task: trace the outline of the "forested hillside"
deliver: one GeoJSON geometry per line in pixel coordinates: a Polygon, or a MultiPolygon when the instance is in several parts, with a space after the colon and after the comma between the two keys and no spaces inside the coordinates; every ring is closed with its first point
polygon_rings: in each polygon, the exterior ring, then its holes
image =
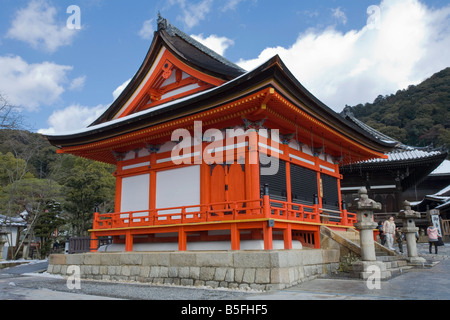
{"type": "Polygon", "coordinates": [[[63,240],[69,236],[80,236],[87,235],[87,230],[92,227],[92,219],[95,206],[99,206],[101,212],[112,212],[114,208],[115,180],[113,174],[115,167],[79,158],[69,155],[61,155],[56,153],[56,148],[52,147],[41,135],[20,130],[0,130],[0,214],[9,217],[16,217],[25,211],[28,213],[26,219],[29,226],[25,234],[30,239],[38,239],[41,243],[41,256],[46,256],[54,239],[53,235],[56,229],[63,240]]]}
{"type": "Polygon", "coordinates": [[[417,86],[410,85],[406,90],[399,90],[396,94],[392,94],[387,96],[378,96],[373,103],[360,104],[351,108],[355,117],[383,133],[408,145],[420,147],[431,145],[437,147],[445,146],[450,147],[450,68],[446,68],[417,86]]]}

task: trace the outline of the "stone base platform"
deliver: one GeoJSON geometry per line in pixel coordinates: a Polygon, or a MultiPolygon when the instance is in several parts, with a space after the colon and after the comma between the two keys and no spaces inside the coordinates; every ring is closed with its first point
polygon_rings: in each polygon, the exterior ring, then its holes
{"type": "Polygon", "coordinates": [[[230,288],[250,289],[270,291],[283,289],[323,275],[337,273],[339,269],[339,250],[302,249],[300,250],[243,251],[168,252],[98,253],[92,253],[69,255],[51,255],[47,272],[64,276],[70,276],[74,273],[67,273],[68,266],[80,266],[81,279],[122,281],[133,281],[157,284],[171,284],[185,286],[204,286],[230,288]]]}

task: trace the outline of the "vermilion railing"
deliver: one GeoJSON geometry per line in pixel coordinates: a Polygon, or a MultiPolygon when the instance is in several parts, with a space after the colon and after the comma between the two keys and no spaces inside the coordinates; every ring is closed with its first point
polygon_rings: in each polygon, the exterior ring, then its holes
{"type": "Polygon", "coordinates": [[[356,214],[349,213],[345,210],[341,211],[334,211],[321,208],[317,205],[306,205],[275,200],[260,199],[256,200],[237,201],[216,203],[207,205],[187,206],[141,211],[102,214],[96,213],[94,215],[93,229],[97,230],[155,226],[201,223],[210,222],[246,220],[252,219],[265,218],[277,219],[302,222],[323,223],[334,225],[352,226],[356,221],[356,214]],[[265,206],[270,209],[265,210],[265,206]],[[329,214],[334,212],[334,216],[329,214]]]}

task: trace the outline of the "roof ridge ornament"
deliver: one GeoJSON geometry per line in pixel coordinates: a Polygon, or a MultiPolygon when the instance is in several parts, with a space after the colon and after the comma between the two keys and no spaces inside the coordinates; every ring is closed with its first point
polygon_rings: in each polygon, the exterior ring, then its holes
{"type": "Polygon", "coordinates": [[[166,30],[168,26],[168,20],[162,17],[160,12],[158,12],[158,16],[157,25],[158,31],[161,30],[166,30]]]}

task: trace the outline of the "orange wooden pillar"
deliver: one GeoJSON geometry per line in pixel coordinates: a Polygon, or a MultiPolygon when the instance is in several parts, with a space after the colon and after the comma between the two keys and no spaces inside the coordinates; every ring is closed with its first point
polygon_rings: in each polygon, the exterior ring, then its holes
{"type": "Polygon", "coordinates": [[[131,232],[132,231],[127,231],[125,237],[125,251],[128,252],[132,252],[133,250],[133,236],[131,232]]]}
{"type": "Polygon", "coordinates": [[[231,225],[231,250],[236,251],[240,250],[240,232],[237,223],[231,225]]]}
{"type": "Polygon", "coordinates": [[[91,233],[90,248],[90,252],[97,252],[98,248],[98,238],[95,232],[93,232],[91,233]]]}
{"type": "Polygon", "coordinates": [[[292,249],[292,228],[290,223],[288,223],[287,228],[283,230],[284,248],[285,250],[289,250],[292,249]]]}
{"type": "Polygon", "coordinates": [[[273,250],[273,228],[274,227],[270,226],[270,221],[268,221],[264,224],[263,229],[264,248],[266,250],[273,250]]]}
{"type": "Polygon", "coordinates": [[[270,201],[269,188],[267,184],[264,187],[263,205],[263,209],[264,217],[268,219],[267,221],[263,222],[263,229],[264,249],[267,250],[272,250],[273,248],[273,227],[274,221],[270,220],[271,213],[270,201]]]}
{"type": "Polygon", "coordinates": [[[187,235],[183,227],[181,227],[179,228],[178,237],[179,251],[187,251],[187,235]]]}

